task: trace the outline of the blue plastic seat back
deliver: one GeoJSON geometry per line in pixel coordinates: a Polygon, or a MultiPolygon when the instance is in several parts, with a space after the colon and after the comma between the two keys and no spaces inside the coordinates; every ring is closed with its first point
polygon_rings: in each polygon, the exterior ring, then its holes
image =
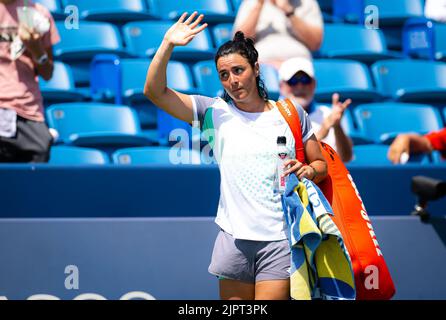
{"type": "Polygon", "coordinates": [[[435,58],[438,60],[446,61],[446,41],[443,39],[446,39],[446,24],[438,23],[436,24],[435,25],[435,58]]]}
{"type": "Polygon", "coordinates": [[[415,60],[386,60],[379,61],[372,65],[371,69],[379,92],[384,95],[392,98],[396,100],[411,101],[427,101],[433,99],[438,99],[441,95],[446,98],[446,64],[442,62],[415,60]]]}
{"type": "MultiPolygon", "coordinates": [[[[172,26],[172,22],[166,21],[146,21],[144,22],[132,22],[124,25],[123,30],[124,37],[128,52],[133,56],[142,57],[153,57],[155,54],[164,37],[165,32],[172,26]]],[[[186,47],[176,47],[173,52],[172,57],[174,59],[178,56],[185,60],[200,60],[204,58],[212,59],[214,52],[210,35],[208,28],[200,32],[186,47]]]]}
{"type": "Polygon", "coordinates": [[[215,62],[212,60],[207,60],[196,63],[193,67],[193,72],[199,93],[203,95],[215,97],[216,96],[222,96],[223,92],[223,88],[219,79],[218,73],[215,66],[215,62]]]}
{"type": "Polygon", "coordinates": [[[379,56],[388,54],[384,37],[381,30],[377,30],[367,29],[359,25],[335,24],[326,24],[324,27],[324,40],[318,54],[324,57],[337,58],[335,57],[344,58],[360,59],[360,56],[379,56]],[[343,40],[339,40],[341,36],[343,40]]]}
{"type": "Polygon", "coordinates": [[[204,0],[182,1],[151,0],[150,0],[148,0],[150,10],[156,15],[164,19],[168,19],[177,20],[184,12],[188,12],[190,14],[195,11],[205,15],[206,22],[224,22],[233,21],[235,15],[230,0],[204,0]]]}
{"type": "Polygon", "coordinates": [[[72,72],[71,67],[63,62],[55,61],[53,75],[51,79],[47,81],[40,77],[39,78],[39,86],[44,100],[44,104],[47,105],[59,102],[69,102],[80,101],[84,99],[85,95],[77,90],[75,87],[74,78],[72,72]]]}
{"type": "Polygon", "coordinates": [[[136,165],[151,164],[174,165],[188,164],[199,163],[200,159],[200,153],[187,148],[165,147],[141,147],[139,148],[127,148],[118,150],[112,155],[113,163],[117,164],[136,165]]]}
{"type": "Polygon", "coordinates": [[[34,0],[33,2],[42,4],[45,7],[49,10],[54,19],[64,19],[66,15],[65,16],[64,11],[61,5],[58,0],[34,0]]]}
{"type": "Polygon", "coordinates": [[[379,10],[379,16],[380,24],[387,25],[397,25],[402,26],[405,20],[411,18],[416,17],[420,17],[424,16],[424,1],[422,0],[365,0],[365,7],[372,5],[376,6],[379,10]]]}
{"type": "Polygon", "coordinates": [[[217,48],[219,47],[228,41],[232,40],[232,34],[233,24],[229,23],[223,23],[221,24],[215,25],[212,29],[212,34],[214,41],[214,43],[217,48]]]}
{"type": "Polygon", "coordinates": [[[71,134],[77,134],[92,133],[137,135],[141,133],[140,125],[136,113],[130,108],[126,106],[121,106],[108,104],[94,103],[69,103],[65,104],[56,104],[48,108],[46,114],[49,127],[54,128],[58,131],[60,139],[64,142],[69,143],[71,134]]]}
{"type": "Polygon", "coordinates": [[[279,76],[277,70],[273,66],[266,64],[260,64],[260,76],[264,83],[269,95],[269,99],[276,100],[279,98],[280,94],[280,85],[279,76]]]}
{"type": "MultiPolygon", "coordinates": [[[[371,166],[393,165],[391,161],[387,158],[387,154],[389,149],[389,145],[370,144],[372,145],[361,145],[353,147],[353,158],[348,164],[371,166]]],[[[417,155],[413,154],[412,156],[411,154],[407,163],[414,164],[421,164],[428,165],[432,163],[429,155],[425,154],[419,154],[417,155]]]]}
{"type": "Polygon", "coordinates": [[[86,148],[66,146],[53,146],[50,151],[50,159],[49,163],[54,165],[76,165],[95,164],[100,165],[105,164],[109,164],[110,162],[108,155],[104,152],[100,150],[90,148],[86,148]]]}
{"type": "MultiPolygon", "coordinates": [[[[150,59],[122,59],[121,65],[122,71],[122,86],[124,98],[129,99],[135,98],[135,96],[142,96],[146,79],[147,71],[150,65],[151,61],[150,59]]],[[[168,64],[166,73],[167,75],[167,84],[169,88],[185,93],[191,93],[195,91],[193,83],[193,79],[189,68],[184,64],[180,62],[171,60],[168,64]]]]}
{"type": "Polygon", "coordinates": [[[424,1],[420,0],[339,0],[333,0],[333,13],[335,17],[351,22],[358,22],[362,23],[368,14],[372,13],[379,17],[379,24],[384,26],[393,25],[402,25],[406,19],[414,17],[422,17],[424,14],[424,1]]]}
{"type": "Polygon", "coordinates": [[[70,91],[75,89],[75,85],[71,68],[69,65],[59,61],[54,61],[54,67],[53,74],[51,79],[47,81],[40,77],[39,78],[39,86],[43,94],[47,91],[57,90],[61,90],[70,91]]]}
{"type": "Polygon", "coordinates": [[[315,75],[317,80],[316,95],[316,100],[331,102],[333,93],[339,93],[342,99],[352,98],[354,102],[362,101],[363,102],[370,102],[379,98],[379,94],[375,90],[370,73],[366,65],[356,61],[348,60],[325,59],[314,60],[315,75]]]}
{"type": "Polygon", "coordinates": [[[94,57],[91,63],[90,72],[90,89],[93,100],[100,101],[106,101],[108,102],[113,101],[117,104],[122,104],[122,75],[121,60],[117,55],[111,54],[99,54],[94,57]]]}
{"type": "Polygon", "coordinates": [[[61,0],[64,7],[72,5],[78,7],[80,16],[83,19],[118,22],[142,19],[152,17],[144,0],[134,0],[130,1],[126,0],[96,0],[92,1],[78,0],[61,0]]]}
{"type": "Polygon", "coordinates": [[[69,29],[65,26],[65,22],[56,22],[57,28],[60,34],[61,40],[54,48],[54,54],[56,58],[64,60],[87,60],[92,59],[94,55],[102,53],[113,53],[123,55],[124,51],[120,34],[116,26],[108,23],[102,22],[81,21],[78,29],[69,29]]]}
{"type": "Polygon", "coordinates": [[[389,143],[395,138],[398,133],[416,132],[422,134],[439,129],[443,127],[440,114],[438,110],[428,105],[403,103],[387,102],[389,103],[376,103],[359,105],[355,108],[354,112],[357,123],[364,136],[372,140],[376,143],[389,143]]]}

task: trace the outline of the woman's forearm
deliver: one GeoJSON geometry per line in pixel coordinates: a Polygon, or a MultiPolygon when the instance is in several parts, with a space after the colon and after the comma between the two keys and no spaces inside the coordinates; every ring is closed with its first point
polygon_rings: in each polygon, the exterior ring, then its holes
{"type": "Polygon", "coordinates": [[[146,80],[144,87],[144,95],[153,102],[159,97],[166,92],[167,86],[167,77],[166,75],[167,65],[171,56],[174,47],[171,43],[164,39],[161,44],[154,57],[150,65],[147,73],[146,80]]]}
{"type": "Polygon", "coordinates": [[[315,173],[313,180],[313,182],[318,183],[323,180],[324,180],[327,175],[328,171],[326,170],[328,170],[326,161],[322,160],[316,160],[312,162],[309,165],[314,169],[315,173]]]}
{"type": "Polygon", "coordinates": [[[251,12],[244,21],[243,21],[237,26],[237,30],[233,30],[234,35],[237,31],[242,31],[245,35],[245,36],[250,38],[255,39],[256,35],[256,29],[260,16],[263,7],[263,3],[258,2],[253,8],[251,12]]]}
{"type": "Polygon", "coordinates": [[[321,45],[323,37],[323,29],[318,27],[313,26],[307,23],[302,19],[295,15],[291,15],[290,19],[293,31],[297,39],[306,45],[311,51],[315,51],[319,49],[321,45]]]}

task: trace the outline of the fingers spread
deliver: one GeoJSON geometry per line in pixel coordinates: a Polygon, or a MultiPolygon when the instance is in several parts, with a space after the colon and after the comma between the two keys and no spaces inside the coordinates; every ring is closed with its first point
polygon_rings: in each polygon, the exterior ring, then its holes
{"type": "Polygon", "coordinates": [[[197,14],[196,10],[195,12],[192,13],[189,17],[184,23],[187,25],[191,23],[196,16],[197,14]]]}
{"type": "Polygon", "coordinates": [[[188,13],[186,12],[184,12],[181,16],[178,21],[178,23],[183,23],[188,13]]]}
{"type": "Polygon", "coordinates": [[[201,14],[200,15],[190,26],[191,29],[193,29],[203,20],[204,16],[205,15],[201,14]]]}

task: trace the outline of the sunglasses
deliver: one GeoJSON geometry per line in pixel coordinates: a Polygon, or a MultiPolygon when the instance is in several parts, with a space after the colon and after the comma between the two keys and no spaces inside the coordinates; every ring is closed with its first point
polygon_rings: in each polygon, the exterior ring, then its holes
{"type": "Polygon", "coordinates": [[[291,86],[294,86],[300,83],[301,83],[304,85],[308,85],[312,83],[312,79],[310,76],[306,75],[295,75],[287,81],[287,84],[291,86]]]}

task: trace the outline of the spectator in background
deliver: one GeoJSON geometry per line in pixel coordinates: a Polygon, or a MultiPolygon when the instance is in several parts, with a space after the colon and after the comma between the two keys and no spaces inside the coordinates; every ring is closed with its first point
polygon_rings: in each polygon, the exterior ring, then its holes
{"type": "Polygon", "coordinates": [[[425,14],[426,18],[428,18],[434,20],[438,22],[446,23],[446,0],[425,0],[425,14]]]}
{"type": "Polygon", "coordinates": [[[43,104],[38,82],[38,75],[48,81],[52,76],[53,70],[53,63],[52,46],[59,41],[59,36],[52,17],[48,10],[39,4],[35,4],[31,1],[21,0],[0,0],[0,162],[48,162],[52,137],[44,120],[43,104]],[[29,25],[19,21],[17,9],[27,4],[26,13],[34,16],[28,20],[29,25]]]}
{"type": "Polygon", "coordinates": [[[316,106],[314,98],[316,83],[312,61],[306,58],[293,58],[284,62],[279,70],[281,97],[290,99],[295,104],[301,105],[308,113],[314,131],[318,140],[322,141],[328,144],[336,150],[343,161],[348,163],[352,158],[352,148],[353,144],[351,140],[345,133],[340,123],[345,110],[351,102],[351,98],[343,102],[339,101],[339,94],[335,93],[332,97],[332,104],[331,108],[327,106],[316,106]]]}
{"type": "Polygon", "coordinates": [[[435,132],[432,132],[426,135],[414,134],[402,134],[398,135],[389,148],[388,157],[391,162],[395,164],[403,163],[407,162],[409,155],[419,153],[429,153],[436,149],[442,153],[442,157],[446,159],[446,128],[435,132]]]}
{"type": "Polygon", "coordinates": [[[318,4],[316,0],[244,0],[241,4],[234,25],[234,32],[240,30],[248,37],[255,39],[255,44],[259,54],[259,63],[265,63],[272,64],[278,69],[283,61],[293,57],[303,57],[310,59],[312,55],[311,52],[319,49],[322,42],[323,34],[323,18],[318,4]]]}

